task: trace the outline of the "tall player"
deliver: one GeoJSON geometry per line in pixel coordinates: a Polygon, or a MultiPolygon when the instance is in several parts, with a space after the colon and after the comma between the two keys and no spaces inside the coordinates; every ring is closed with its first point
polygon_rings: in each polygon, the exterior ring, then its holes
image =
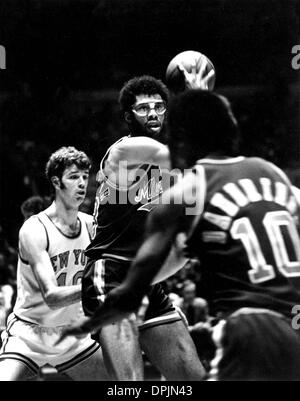
{"type": "MultiPolygon", "coordinates": [[[[168,90],[162,82],[150,76],[135,77],[125,84],[120,93],[120,104],[131,135],[123,138],[110,147],[101,162],[97,178],[99,184],[95,205],[96,232],[95,237],[87,249],[86,254],[89,259],[83,278],[83,305],[86,315],[92,315],[112,289],[118,286],[124,279],[143,237],[145,220],[147,216],[156,205],[170,175],[162,173],[162,168],[169,167],[168,148],[154,139],[163,140],[162,132],[168,99],[168,90]]],[[[111,368],[111,373],[117,380],[143,380],[143,367],[139,342],[150,360],[160,371],[167,380],[197,380],[203,377],[203,368],[197,356],[195,347],[181,318],[159,284],[151,287],[147,292],[149,303],[144,322],[139,328],[140,334],[136,333],[134,316],[102,329],[100,333],[100,341],[103,346],[103,353],[111,368]]]]}
{"type": "Polygon", "coordinates": [[[89,243],[92,225],[92,217],[77,210],[85,198],[89,175],[90,162],[86,154],[71,147],[63,147],[51,155],[46,167],[46,174],[55,189],[55,200],[47,209],[25,221],[19,232],[19,255],[17,277],[17,299],[12,313],[8,319],[6,330],[2,335],[2,345],[0,357],[0,380],[23,380],[35,377],[40,367],[46,364],[52,365],[60,372],[66,372],[73,380],[99,380],[108,378],[103,365],[102,354],[98,344],[88,335],[79,340],[73,336],[65,340],[60,339],[63,328],[83,316],[81,304],[81,276],[86,263],[85,249],[89,243]]]}
{"type": "Polygon", "coordinates": [[[206,91],[194,90],[179,96],[175,101],[169,113],[170,138],[169,143],[173,165],[182,168],[192,167],[185,175],[182,181],[162,195],[162,204],[149,215],[146,239],[139,251],[124,283],[109,294],[104,305],[93,318],[74,328],[73,333],[82,333],[120,318],[138,306],[149,284],[167,256],[176,234],[185,226],[187,234],[187,250],[201,259],[201,269],[203,296],[209,301],[210,311],[221,320],[214,329],[213,337],[218,348],[212,364],[211,379],[224,380],[300,380],[300,333],[293,329],[292,321],[294,306],[300,304],[300,268],[299,207],[292,187],[286,175],[277,167],[263,159],[241,157],[236,154],[237,123],[233,115],[228,101],[223,97],[206,91]]]}

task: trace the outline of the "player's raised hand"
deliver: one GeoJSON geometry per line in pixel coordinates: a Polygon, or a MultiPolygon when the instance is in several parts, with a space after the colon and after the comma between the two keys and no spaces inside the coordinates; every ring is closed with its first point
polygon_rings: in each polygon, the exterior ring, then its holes
{"type": "Polygon", "coordinates": [[[183,73],[185,80],[185,85],[186,89],[201,89],[208,90],[208,83],[214,74],[215,73],[213,69],[211,69],[205,76],[205,72],[207,65],[207,61],[205,60],[201,63],[199,68],[197,72],[197,60],[195,60],[191,67],[191,72],[188,72],[181,62],[178,63],[178,67],[181,72],[183,73]]]}

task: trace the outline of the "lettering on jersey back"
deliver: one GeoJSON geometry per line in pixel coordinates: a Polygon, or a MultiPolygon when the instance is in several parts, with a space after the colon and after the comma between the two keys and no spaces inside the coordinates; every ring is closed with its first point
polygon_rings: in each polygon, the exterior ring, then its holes
{"type": "Polygon", "coordinates": [[[260,178],[261,188],[261,192],[257,187],[253,181],[249,179],[242,179],[237,182],[239,183],[227,183],[219,192],[215,193],[209,203],[213,206],[219,209],[227,215],[233,217],[238,214],[241,208],[245,207],[251,203],[263,201],[270,201],[287,208],[292,214],[295,212],[296,204],[293,194],[288,197],[288,186],[281,182],[275,182],[274,194],[272,194],[271,187],[271,180],[267,178],[260,178]],[[226,195],[220,192],[225,191],[226,195]]]}
{"type": "MultiPolygon", "coordinates": [[[[209,202],[209,204],[215,208],[219,209],[222,214],[217,213],[205,212],[203,216],[204,220],[208,221],[214,225],[219,227],[222,231],[227,231],[230,227],[233,218],[239,213],[240,209],[247,206],[252,203],[263,201],[274,202],[282,207],[286,207],[289,212],[293,215],[295,214],[297,207],[296,199],[291,193],[289,196],[288,186],[281,182],[275,182],[273,185],[274,190],[272,192],[272,181],[268,178],[263,177],[259,179],[260,188],[250,179],[242,179],[235,183],[226,183],[219,191],[214,194],[209,202]]],[[[219,242],[224,242],[224,237],[217,235],[215,230],[212,235],[206,232],[202,239],[206,242],[219,242]]]]}

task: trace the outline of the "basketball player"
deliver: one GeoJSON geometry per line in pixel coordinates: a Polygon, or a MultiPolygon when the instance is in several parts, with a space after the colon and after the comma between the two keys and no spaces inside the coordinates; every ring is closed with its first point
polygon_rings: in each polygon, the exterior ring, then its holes
{"type": "MultiPolygon", "coordinates": [[[[83,293],[82,297],[85,314],[90,317],[103,301],[108,293],[123,281],[143,237],[145,220],[150,211],[154,208],[166,182],[170,179],[169,173],[163,173],[162,168],[170,167],[167,147],[154,139],[163,140],[163,127],[168,99],[168,90],[162,82],[150,76],[135,77],[125,84],[120,93],[120,104],[129,128],[130,135],[121,139],[110,147],[101,162],[97,178],[99,184],[96,197],[94,214],[96,222],[95,237],[87,249],[86,254],[89,259],[84,274],[82,283],[83,293]]],[[[159,284],[151,287],[147,293],[149,301],[144,323],[139,326],[139,336],[135,328],[135,316],[104,328],[100,331],[100,342],[103,346],[103,353],[110,366],[110,373],[116,380],[143,380],[143,362],[139,343],[152,363],[167,380],[199,380],[204,372],[197,355],[195,347],[181,318],[159,284]]]]}
{"type": "Polygon", "coordinates": [[[61,332],[65,326],[83,316],[81,304],[81,288],[80,281],[86,261],[84,251],[90,241],[90,231],[92,227],[92,216],[77,211],[85,197],[89,176],[90,162],[86,154],[71,147],[63,147],[51,155],[46,167],[46,175],[54,187],[55,199],[47,209],[27,219],[21,228],[19,234],[19,255],[17,275],[17,299],[12,313],[8,318],[6,330],[2,334],[2,345],[0,357],[0,380],[25,380],[37,376],[40,367],[48,363],[56,368],[58,372],[66,372],[73,380],[99,380],[107,378],[103,365],[102,354],[98,344],[87,335],[79,340],[73,336],[60,341],[61,332]]]}
{"type": "Polygon", "coordinates": [[[220,320],[213,330],[213,337],[217,346],[215,357],[211,365],[210,380],[300,380],[300,334],[292,328],[293,307],[300,304],[299,278],[300,274],[299,206],[288,178],[279,168],[262,159],[237,156],[236,150],[237,124],[227,99],[209,91],[193,90],[185,93],[176,98],[169,114],[170,139],[169,144],[173,166],[182,168],[193,167],[186,172],[182,181],[163,194],[162,203],[148,216],[146,240],[141,247],[124,283],[108,295],[103,308],[99,309],[94,318],[74,328],[73,333],[82,333],[120,318],[138,306],[149,284],[167,256],[176,234],[185,226],[187,235],[187,251],[201,258],[202,296],[208,300],[211,313],[220,320]]]}

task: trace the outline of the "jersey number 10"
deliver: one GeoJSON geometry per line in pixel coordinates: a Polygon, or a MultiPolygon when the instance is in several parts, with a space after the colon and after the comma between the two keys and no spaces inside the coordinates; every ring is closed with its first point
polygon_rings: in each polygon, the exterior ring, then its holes
{"type": "MultiPolygon", "coordinates": [[[[286,277],[293,277],[300,276],[300,240],[293,217],[286,211],[275,211],[271,212],[267,212],[262,222],[270,242],[275,261],[279,272],[286,277]],[[285,226],[293,246],[296,257],[296,261],[291,261],[289,257],[281,228],[285,226]]],[[[248,272],[249,278],[252,283],[261,283],[273,279],[276,273],[273,266],[267,263],[265,258],[256,233],[248,217],[245,217],[235,220],[230,231],[233,239],[240,239],[247,253],[250,265],[253,268],[248,272]]]]}

